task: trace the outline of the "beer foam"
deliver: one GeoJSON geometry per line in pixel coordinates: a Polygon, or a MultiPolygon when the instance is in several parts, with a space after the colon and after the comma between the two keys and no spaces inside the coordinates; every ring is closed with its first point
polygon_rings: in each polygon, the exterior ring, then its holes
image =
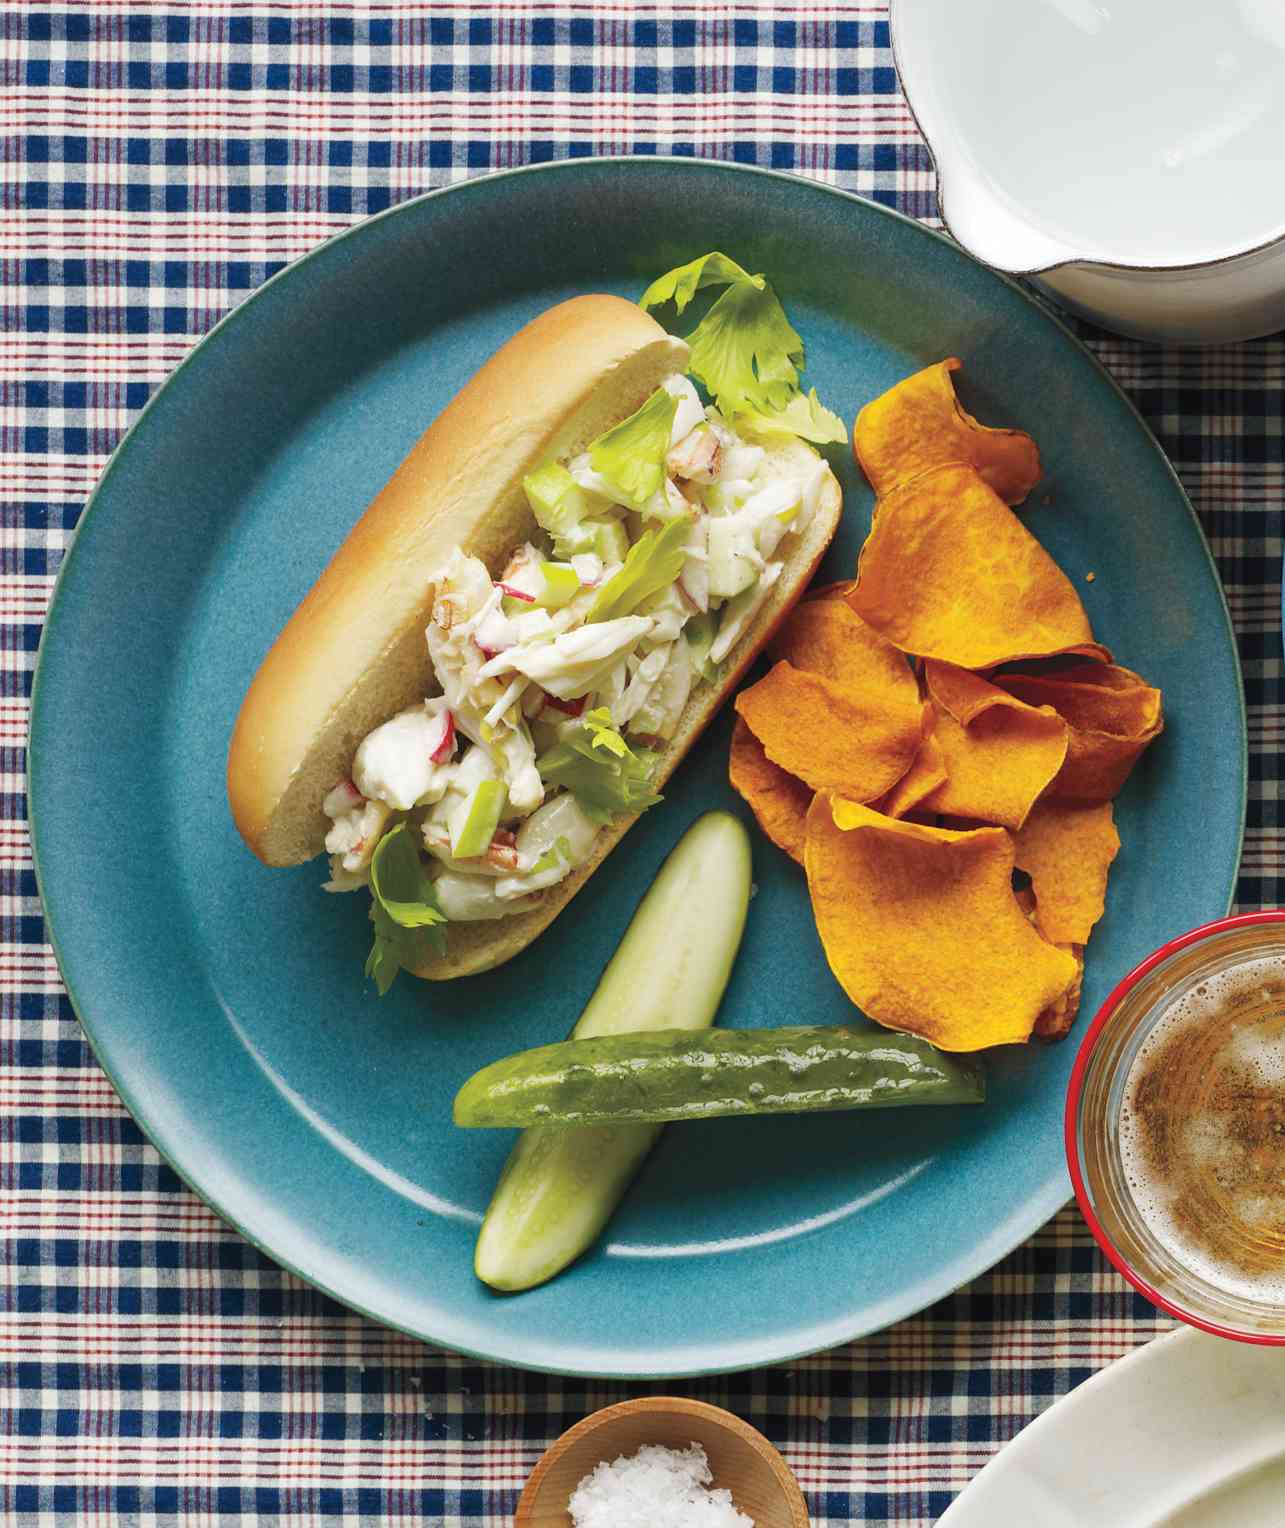
{"type": "MultiPolygon", "coordinates": [[[[1236,1266],[1231,1253],[1221,1257],[1192,1236],[1177,1212],[1184,1204],[1181,1183],[1165,1181],[1151,1159],[1137,1095],[1140,1083],[1171,1042],[1191,1027],[1209,1025],[1255,1009],[1285,1014],[1285,960],[1271,956],[1207,977],[1174,999],[1141,1045],[1126,1078],[1119,1127],[1120,1151],[1125,1178],[1138,1212],[1152,1234],[1180,1266],[1228,1296],[1259,1305],[1285,1306],[1285,1247],[1272,1265],[1254,1273],[1236,1266]]],[[[1176,1136],[1184,1161],[1173,1165],[1175,1180],[1196,1170],[1217,1183],[1223,1203],[1250,1228],[1270,1222],[1279,1228],[1285,1208],[1285,1176],[1279,1194],[1237,1182],[1249,1157],[1244,1144],[1229,1134],[1226,1113],[1200,1109],[1186,1118],[1176,1136]]],[[[1222,1064],[1233,1067],[1244,1087],[1285,1094],[1285,1040],[1274,1039],[1253,1024],[1237,1027],[1219,1054],[1222,1064]]]]}
{"type": "MultiPolygon", "coordinates": [[[[1272,1042],[1248,1029],[1242,1029],[1236,1035],[1229,1049],[1229,1057],[1237,1062],[1266,1086],[1280,1088],[1285,1087],[1285,1044],[1272,1042]]],[[[1280,996],[1268,993],[1266,1001],[1281,1002],[1280,996]]]]}

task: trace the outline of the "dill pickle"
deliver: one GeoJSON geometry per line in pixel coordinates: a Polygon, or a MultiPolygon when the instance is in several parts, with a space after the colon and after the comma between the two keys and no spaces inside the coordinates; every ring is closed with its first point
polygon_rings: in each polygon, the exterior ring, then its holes
{"type": "Polygon", "coordinates": [[[513,1055],[483,1068],[465,1083],[455,1099],[454,1122],[467,1128],[524,1126],[591,1127],[608,1123],[637,1124],[763,1114],[983,1102],[984,1076],[973,1062],[939,1052],[918,1037],[853,1028],[802,1026],[776,1029],[691,1032],[679,1029],[575,1039],[513,1055]]]}
{"type": "MultiPolygon", "coordinates": [[[[664,1029],[704,1029],[713,1023],[741,941],[751,890],[750,841],[743,824],[725,811],[703,815],[678,842],[644,897],[572,1034],[578,1037],[664,1029]]],[[[594,1243],[663,1129],[659,1124],[627,1124],[611,1119],[593,1129],[569,1130],[539,1122],[523,1131],[509,1156],[480,1230],[473,1264],[478,1278],[496,1290],[514,1292],[534,1287],[557,1274],[594,1243]]]]}

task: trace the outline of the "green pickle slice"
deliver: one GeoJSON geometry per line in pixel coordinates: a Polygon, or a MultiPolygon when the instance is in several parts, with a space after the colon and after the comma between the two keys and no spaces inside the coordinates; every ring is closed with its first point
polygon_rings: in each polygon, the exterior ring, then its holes
{"type": "Polygon", "coordinates": [[[714,1030],[695,1034],[680,1030],[574,1039],[511,1056],[483,1068],[464,1084],[455,1101],[455,1123],[467,1127],[507,1127],[537,1124],[571,1127],[705,1119],[714,1117],[923,1105],[976,1104],[985,1100],[984,1077],[975,1063],[939,1052],[918,1037],[842,1027],[797,1027],[761,1030],[714,1030]]]}

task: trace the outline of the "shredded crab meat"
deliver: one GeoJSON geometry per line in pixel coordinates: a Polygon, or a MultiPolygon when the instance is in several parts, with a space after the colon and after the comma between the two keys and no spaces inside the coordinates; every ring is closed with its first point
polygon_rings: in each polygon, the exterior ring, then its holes
{"type": "Polygon", "coordinates": [[[513,679],[483,719],[483,725],[493,729],[499,727],[512,707],[520,700],[531,681],[523,676],[519,676],[513,679]]]}
{"type": "Polygon", "coordinates": [[[333,820],[345,815],[355,808],[364,804],[364,797],[350,778],[346,778],[337,784],[327,795],[323,802],[323,812],[333,820]]]}
{"type": "Polygon", "coordinates": [[[521,858],[515,846],[511,844],[503,844],[493,839],[485,857],[490,864],[505,870],[515,872],[519,870],[521,865],[521,858]]]}
{"type": "Polygon", "coordinates": [[[386,824],[391,810],[388,805],[379,801],[366,800],[335,819],[325,839],[325,848],[329,854],[338,857],[340,869],[352,873],[367,869],[376,846],[386,824]]]}
{"type": "Polygon", "coordinates": [[[708,485],[716,480],[721,469],[723,442],[712,425],[705,424],[693,430],[668,452],[665,468],[671,477],[692,484],[708,485]]]}

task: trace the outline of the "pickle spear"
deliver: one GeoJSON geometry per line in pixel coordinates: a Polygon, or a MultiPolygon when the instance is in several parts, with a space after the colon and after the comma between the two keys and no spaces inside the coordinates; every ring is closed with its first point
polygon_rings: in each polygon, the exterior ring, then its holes
{"type": "Polygon", "coordinates": [[[985,1081],[975,1064],[939,1052],[918,1037],[842,1027],[808,1027],[693,1033],[677,1030],[570,1040],[511,1056],[483,1068],[466,1082],[455,1099],[455,1124],[467,1127],[502,1127],[537,1123],[589,1128],[609,1120],[636,1123],[702,1119],[727,1116],[983,1102],[985,1081]]]}
{"type": "MultiPolygon", "coordinates": [[[[749,902],[751,879],[750,842],[744,826],[732,815],[716,811],[699,819],[674,848],[648,891],[572,1034],[577,1039],[663,1029],[704,1030],[712,1024],[739,947],[749,902]]],[[[613,1123],[568,1130],[541,1124],[525,1130],[509,1157],[484,1220],[474,1253],[478,1279],[499,1290],[516,1291],[534,1287],[555,1275],[594,1243],[660,1132],[661,1125],[613,1123]]]]}

